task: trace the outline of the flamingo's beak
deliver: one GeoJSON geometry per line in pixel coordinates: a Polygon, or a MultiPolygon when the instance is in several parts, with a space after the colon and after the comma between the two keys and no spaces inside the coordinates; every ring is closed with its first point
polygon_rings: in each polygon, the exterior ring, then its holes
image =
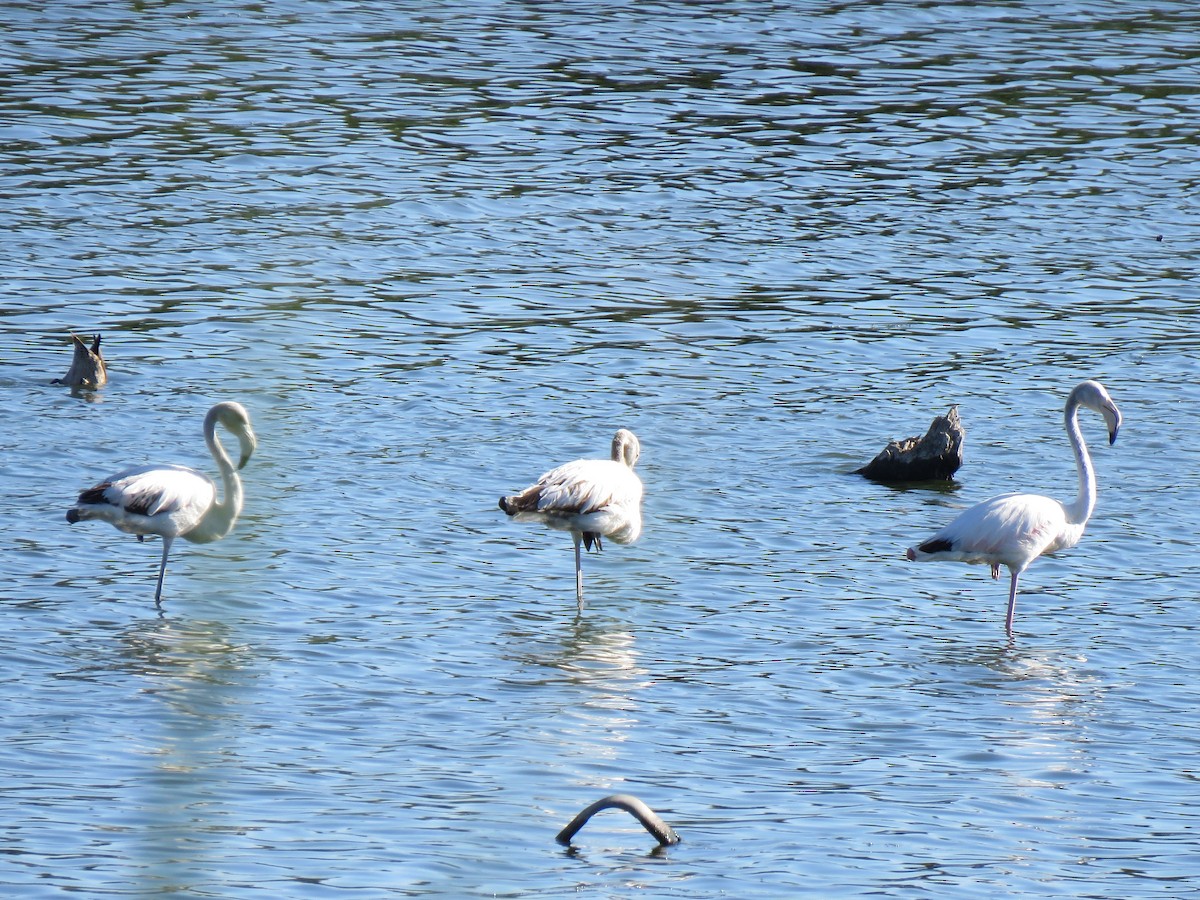
{"type": "Polygon", "coordinates": [[[250,428],[246,426],[245,430],[238,434],[241,452],[237,468],[240,470],[246,465],[257,445],[256,437],[250,428]]]}
{"type": "Polygon", "coordinates": [[[1109,403],[1104,406],[1101,411],[1108,428],[1110,445],[1115,443],[1122,420],[1121,414],[1118,408],[1113,404],[1109,403]]]}

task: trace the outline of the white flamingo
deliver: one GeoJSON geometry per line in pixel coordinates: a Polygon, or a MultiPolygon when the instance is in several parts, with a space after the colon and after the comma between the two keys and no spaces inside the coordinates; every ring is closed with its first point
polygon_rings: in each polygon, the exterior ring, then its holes
{"type": "Polygon", "coordinates": [[[639,537],[642,525],[640,505],[643,492],[642,483],[633,470],[640,455],[640,442],[630,430],[619,429],[612,440],[611,460],[581,459],[561,465],[543,474],[534,485],[517,494],[500,498],[499,507],[516,521],[536,521],[555,529],[569,531],[574,542],[578,609],[583,609],[583,581],[581,563],[581,542],[586,549],[602,550],[602,536],[622,544],[630,544],[639,537]]]}
{"type": "Polygon", "coordinates": [[[160,535],[163,543],[155,600],[156,605],[160,603],[168,554],[175,537],[182,537],[190,542],[205,543],[221,539],[231,531],[243,505],[242,483],[237,472],[246,464],[257,444],[246,409],[237,402],[227,401],[212,406],[204,421],[205,441],[220,471],[224,490],[224,500],[218,502],[216,486],[208,476],[191,468],[175,465],[153,465],[126,469],[81,493],[75,506],[67,511],[68,523],[94,519],[104,520],[123,532],[137,535],[139,542],[147,535],[160,535]],[[236,469],[216,436],[218,422],[237,438],[242,452],[236,469]]]}
{"type": "Polygon", "coordinates": [[[1011,579],[1005,628],[1011,636],[1019,575],[1040,555],[1074,547],[1079,542],[1096,503],[1097,491],[1093,465],[1078,424],[1078,411],[1081,406],[1100,412],[1107,424],[1110,445],[1115,442],[1121,422],[1121,414],[1102,385],[1095,381],[1085,381],[1077,386],[1067,398],[1064,415],[1065,428],[1074,452],[1079,480],[1078,495],[1072,503],[1063,503],[1045,496],[1021,493],[1009,493],[992,498],[966,510],[948,525],[920,544],[907,550],[907,559],[915,561],[946,560],[990,564],[992,578],[998,578],[1001,564],[1009,568],[1011,579]]]}

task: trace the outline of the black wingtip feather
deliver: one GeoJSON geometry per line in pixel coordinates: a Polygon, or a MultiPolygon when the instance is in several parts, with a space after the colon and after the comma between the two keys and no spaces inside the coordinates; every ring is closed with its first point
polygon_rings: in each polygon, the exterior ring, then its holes
{"type": "Polygon", "coordinates": [[[104,492],[112,485],[108,482],[105,482],[83,491],[78,498],[78,504],[101,504],[106,502],[104,492]]]}
{"type": "Polygon", "coordinates": [[[950,541],[943,539],[934,539],[919,545],[918,549],[923,553],[929,554],[953,550],[953,546],[950,541]]]}

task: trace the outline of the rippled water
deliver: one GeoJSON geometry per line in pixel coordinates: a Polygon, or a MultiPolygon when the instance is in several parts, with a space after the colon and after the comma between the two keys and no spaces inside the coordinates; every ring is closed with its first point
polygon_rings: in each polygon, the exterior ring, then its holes
{"type": "Polygon", "coordinates": [[[0,10],[0,167],[3,536],[0,755],[0,885],[20,896],[131,896],[1178,897],[1200,894],[1195,695],[1198,496],[1194,444],[1200,328],[1196,11],[1187,3],[731,3],[17,3],[0,10]],[[1003,636],[1004,587],[979,566],[906,564],[902,550],[975,500],[1017,487],[1070,497],[1074,478],[1060,419],[1065,392],[1086,376],[1104,380],[1126,417],[1119,442],[1107,449],[1098,417],[1083,422],[1099,467],[1100,506],[1081,546],[1025,574],[1013,642],[1003,636]],[[121,466],[154,459],[211,467],[199,432],[204,410],[226,396],[250,407],[261,446],[245,472],[247,511],[229,538],[173,553],[161,615],[151,603],[159,550],[97,523],[67,527],[62,514],[80,489],[121,466]],[[588,609],[576,616],[570,539],[503,520],[495,499],[568,458],[603,455],[619,425],[642,438],[646,529],[638,543],[585,559],[588,609]],[[892,438],[918,433],[955,402],[968,429],[967,460],[954,490],[889,489],[848,475],[892,438]],[[624,813],[601,813],[567,851],[553,837],[582,806],[616,791],[637,794],[679,830],[684,842],[661,852],[624,813]],[[47,384],[69,366],[68,331],[103,332],[112,382],[83,397],[47,384]]]}

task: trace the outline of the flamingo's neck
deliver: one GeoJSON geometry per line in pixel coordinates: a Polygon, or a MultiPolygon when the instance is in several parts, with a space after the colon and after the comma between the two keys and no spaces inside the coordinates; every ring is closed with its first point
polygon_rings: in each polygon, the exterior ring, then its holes
{"type": "Polygon", "coordinates": [[[214,416],[205,421],[205,437],[208,448],[219,469],[223,485],[223,497],[211,506],[201,521],[186,537],[195,542],[204,542],[216,540],[228,534],[243,508],[243,492],[240,478],[230,458],[217,438],[215,429],[216,423],[214,416]]]}
{"type": "Polygon", "coordinates": [[[1095,476],[1090,455],[1083,438],[1078,421],[1078,403],[1070,402],[1064,416],[1066,431],[1074,452],[1079,480],[1078,494],[1072,503],[1063,505],[1069,522],[1076,525],[1082,525],[1088,521],[1095,507],[1097,492],[1095,476]]]}
{"type": "Polygon", "coordinates": [[[639,449],[635,440],[625,432],[620,432],[614,437],[611,454],[613,461],[622,463],[632,470],[637,462],[639,449]]]}

